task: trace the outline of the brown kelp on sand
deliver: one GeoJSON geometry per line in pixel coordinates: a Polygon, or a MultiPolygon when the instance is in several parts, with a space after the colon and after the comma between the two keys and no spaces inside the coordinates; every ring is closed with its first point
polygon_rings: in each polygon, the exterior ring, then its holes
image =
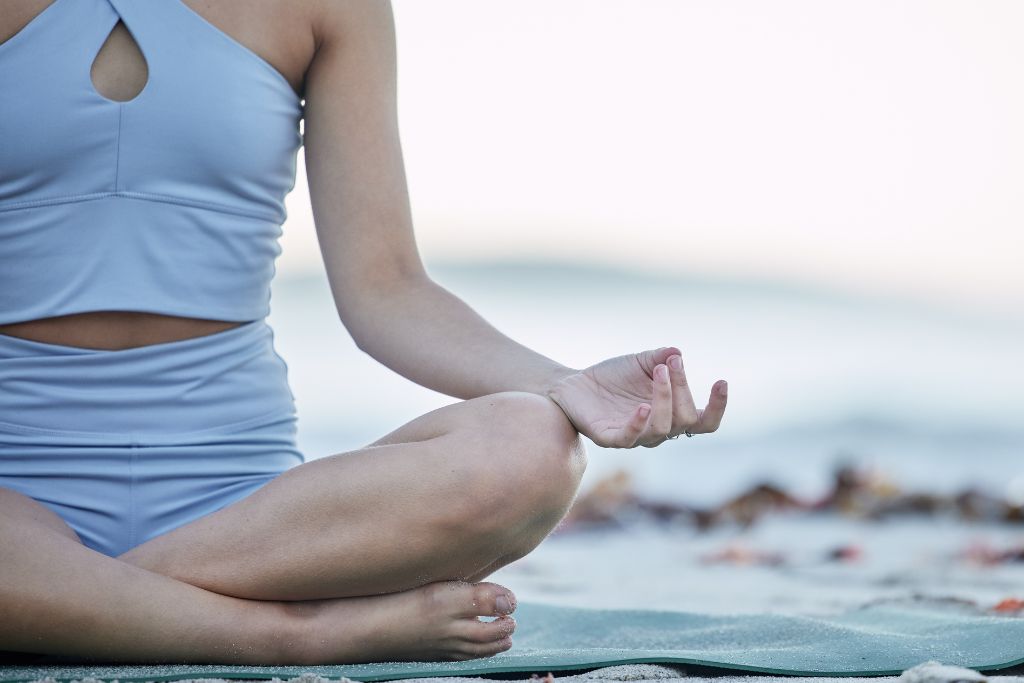
{"type": "MultiPolygon", "coordinates": [[[[833,514],[866,519],[882,519],[900,515],[946,516],[965,520],[1021,524],[1024,520],[1024,510],[1020,505],[974,488],[968,488],[952,494],[905,491],[890,480],[872,471],[845,465],[835,470],[831,489],[819,500],[804,500],[769,482],[760,482],[717,505],[701,507],[680,502],[650,499],[637,493],[631,475],[625,470],[618,470],[601,480],[577,498],[569,512],[556,529],[556,533],[582,529],[623,527],[641,521],[690,526],[702,530],[727,524],[749,527],[766,514],[783,511],[811,514],[833,514]]],[[[855,550],[837,549],[839,559],[855,550]]],[[[1024,561],[1024,548],[1017,550],[1024,561]]]]}

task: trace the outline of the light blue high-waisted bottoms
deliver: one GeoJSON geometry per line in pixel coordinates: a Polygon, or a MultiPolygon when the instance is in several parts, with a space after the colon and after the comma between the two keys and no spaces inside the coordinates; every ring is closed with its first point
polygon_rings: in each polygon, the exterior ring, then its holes
{"type": "Polygon", "coordinates": [[[189,339],[120,350],[97,350],[37,342],[0,334],[0,487],[12,489],[39,501],[65,520],[86,546],[114,557],[146,541],[248,496],[283,472],[305,461],[296,444],[297,414],[285,363],[273,347],[273,331],[263,318],[218,333],[189,339]]]}

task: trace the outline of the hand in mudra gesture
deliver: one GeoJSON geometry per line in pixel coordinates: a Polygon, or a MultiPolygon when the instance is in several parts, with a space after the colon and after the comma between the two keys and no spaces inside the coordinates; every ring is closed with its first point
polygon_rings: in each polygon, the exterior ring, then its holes
{"type": "Polygon", "coordinates": [[[727,383],[722,379],[714,384],[707,407],[700,409],[696,408],[684,371],[680,351],[673,346],[611,358],[560,379],[548,392],[548,396],[557,403],[579,432],[600,446],[617,448],[654,447],[683,433],[694,434],[714,432],[721,422],[727,402],[727,383]]]}

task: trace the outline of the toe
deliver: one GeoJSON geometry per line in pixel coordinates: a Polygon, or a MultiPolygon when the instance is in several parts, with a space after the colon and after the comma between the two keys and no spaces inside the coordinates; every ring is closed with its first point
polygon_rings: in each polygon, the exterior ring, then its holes
{"type": "Polygon", "coordinates": [[[459,620],[456,629],[456,635],[468,641],[478,643],[489,643],[506,638],[512,635],[516,627],[516,622],[512,616],[503,616],[490,621],[485,621],[467,618],[459,620]]]}
{"type": "Polygon", "coordinates": [[[460,658],[465,659],[471,659],[489,657],[512,648],[512,639],[509,635],[508,637],[487,643],[466,643],[460,649],[460,658]]]}
{"type": "Polygon", "coordinates": [[[510,613],[515,610],[516,602],[514,594],[508,589],[498,584],[490,582],[472,583],[451,581],[438,584],[432,598],[441,602],[450,616],[456,617],[497,616],[510,613]]]}
{"type": "Polygon", "coordinates": [[[479,583],[469,583],[465,581],[439,581],[424,587],[422,594],[426,600],[428,611],[433,614],[442,613],[454,617],[497,617],[514,612],[516,608],[516,597],[513,592],[501,585],[487,581],[479,583]]]}
{"type": "Polygon", "coordinates": [[[516,600],[512,591],[498,584],[490,582],[482,582],[472,586],[472,597],[471,604],[465,606],[466,611],[463,616],[500,616],[513,613],[516,607],[516,600]]]}

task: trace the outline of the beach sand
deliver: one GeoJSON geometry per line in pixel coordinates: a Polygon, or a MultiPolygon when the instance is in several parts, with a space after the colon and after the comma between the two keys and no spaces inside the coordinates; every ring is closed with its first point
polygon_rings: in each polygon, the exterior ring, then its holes
{"type": "Polygon", "coordinates": [[[486,579],[510,587],[519,600],[575,607],[672,610],[713,614],[777,613],[828,616],[876,602],[953,602],[979,613],[1021,616],[1021,612],[995,610],[1009,599],[1024,599],[1024,555],[1012,556],[1024,546],[1024,524],[971,523],[942,517],[906,517],[877,521],[816,514],[769,514],[746,530],[729,524],[703,533],[686,526],[677,527],[637,524],[616,530],[562,532],[551,536],[527,556],[500,569],[486,579]]]}

